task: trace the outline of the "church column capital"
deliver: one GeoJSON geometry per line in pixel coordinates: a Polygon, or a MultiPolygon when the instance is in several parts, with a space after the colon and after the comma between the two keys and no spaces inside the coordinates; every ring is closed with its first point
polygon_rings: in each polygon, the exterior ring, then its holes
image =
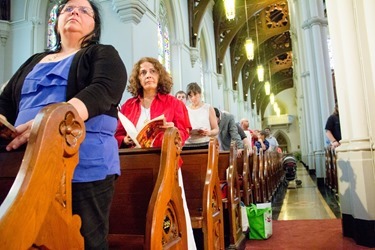
{"type": "Polygon", "coordinates": [[[130,23],[138,24],[147,10],[147,6],[144,2],[143,0],[112,0],[112,5],[114,10],[119,16],[121,21],[125,23],[131,22],[130,23]]]}
{"type": "Polygon", "coordinates": [[[10,25],[9,21],[0,20],[0,42],[2,46],[5,46],[7,40],[9,35],[10,25]]]}
{"type": "Polygon", "coordinates": [[[219,90],[222,85],[223,87],[224,82],[224,78],[223,74],[221,74],[217,73],[216,75],[217,79],[217,83],[218,87],[219,90]]]}
{"type": "Polygon", "coordinates": [[[198,59],[200,58],[199,49],[194,47],[190,47],[190,58],[192,67],[194,67],[195,64],[198,59]]]}

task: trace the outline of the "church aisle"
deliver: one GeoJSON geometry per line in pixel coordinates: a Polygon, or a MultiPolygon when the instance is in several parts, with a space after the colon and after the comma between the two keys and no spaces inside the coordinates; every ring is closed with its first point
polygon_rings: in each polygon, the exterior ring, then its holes
{"type": "Polygon", "coordinates": [[[308,172],[301,163],[297,163],[297,179],[301,180],[302,182],[301,186],[296,186],[296,181],[290,181],[288,187],[286,191],[285,197],[277,220],[295,220],[318,219],[332,219],[336,218],[335,214],[334,214],[321,194],[315,182],[313,181],[308,172]]]}
{"type": "Polygon", "coordinates": [[[357,245],[353,239],[343,236],[339,208],[334,194],[327,187],[320,187],[320,192],[313,175],[311,177],[305,167],[301,163],[297,163],[297,179],[302,180],[302,185],[298,187],[295,186],[296,180],[290,181],[288,189],[281,185],[272,202],[273,215],[272,236],[266,240],[256,240],[247,238],[245,250],[249,250],[278,249],[282,250],[301,249],[315,249],[319,250],[332,249],[352,249],[359,250],[372,249],[364,246],[357,245]]]}

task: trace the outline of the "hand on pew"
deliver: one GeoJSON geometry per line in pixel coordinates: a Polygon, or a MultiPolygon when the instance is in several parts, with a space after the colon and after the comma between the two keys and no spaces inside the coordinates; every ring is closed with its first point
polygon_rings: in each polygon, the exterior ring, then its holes
{"type": "Polygon", "coordinates": [[[237,152],[237,158],[241,158],[243,153],[244,149],[238,149],[237,152]]]}
{"type": "Polygon", "coordinates": [[[135,145],[134,141],[133,141],[129,135],[125,135],[127,136],[124,136],[123,143],[126,147],[134,147],[135,145]]]}
{"type": "Polygon", "coordinates": [[[27,122],[16,127],[16,137],[6,146],[6,150],[9,151],[14,150],[18,148],[24,144],[28,142],[30,135],[32,126],[34,119],[27,122]]]}

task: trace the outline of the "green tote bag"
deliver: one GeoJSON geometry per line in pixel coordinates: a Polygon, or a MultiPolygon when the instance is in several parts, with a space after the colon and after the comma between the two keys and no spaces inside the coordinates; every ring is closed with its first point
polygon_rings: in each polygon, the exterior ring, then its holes
{"type": "Polygon", "coordinates": [[[252,204],[246,208],[247,210],[247,214],[249,222],[250,231],[249,234],[249,238],[252,239],[268,239],[271,235],[272,237],[272,208],[271,203],[261,203],[259,204],[252,204]]]}

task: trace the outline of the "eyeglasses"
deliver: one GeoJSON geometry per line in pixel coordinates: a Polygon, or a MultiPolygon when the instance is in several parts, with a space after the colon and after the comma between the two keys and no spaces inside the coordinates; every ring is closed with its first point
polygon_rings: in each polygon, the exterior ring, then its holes
{"type": "Polygon", "coordinates": [[[82,14],[85,14],[91,17],[94,17],[94,12],[90,7],[82,6],[64,5],[63,4],[60,8],[61,12],[60,10],[61,15],[63,13],[72,13],[77,7],[78,11],[82,14]]]}

